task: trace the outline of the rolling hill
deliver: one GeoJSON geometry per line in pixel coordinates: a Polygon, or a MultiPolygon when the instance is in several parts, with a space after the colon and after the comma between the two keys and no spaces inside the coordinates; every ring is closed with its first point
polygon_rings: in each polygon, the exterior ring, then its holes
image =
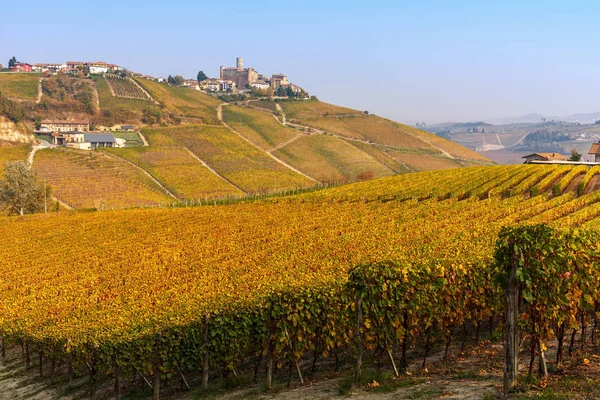
{"type": "Polygon", "coordinates": [[[489,160],[461,146],[434,135],[380,117],[314,100],[273,102],[268,99],[227,103],[207,94],[187,88],[172,86],[144,79],[95,76],[91,79],[59,77],[44,78],[28,74],[0,74],[0,91],[4,87],[8,98],[19,101],[30,123],[37,118],[83,118],[91,120],[97,127],[118,124],[133,124],[140,127],[150,146],[99,150],[88,160],[84,151],[42,151],[34,158],[34,167],[53,184],[57,198],[76,207],[92,207],[96,204],[112,207],[125,207],[183,201],[270,193],[334,183],[344,183],[411,172],[490,164],[489,160]],[[99,183],[90,191],[69,186],[84,187],[83,183],[95,174],[99,183]]]}
{"type": "MultiPolygon", "coordinates": [[[[393,371],[390,361],[422,360],[430,345],[441,349],[450,337],[457,343],[466,332],[470,337],[481,325],[499,333],[504,296],[497,283],[494,250],[498,235],[505,226],[544,223],[556,228],[570,227],[594,231],[600,228],[600,192],[592,189],[598,185],[599,171],[571,166],[520,165],[463,168],[392,176],[292,196],[225,206],[138,209],[0,218],[0,308],[2,341],[20,353],[19,343],[27,343],[27,357],[70,365],[58,371],[63,383],[72,365],[83,383],[108,381],[105,390],[112,396],[114,385],[143,390],[144,380],[121,379],[132,374],[174,376],[176,381],[154,380],[154,387],[166,395],[176,392],[181,375],[199,387],[203,372],[209,386],[216,385],[229,374],[243,377],[238,382],[264,381],[269,388],[272,369],[264,366],[280,363],[299,375],[308,371],[314,359],[318,369],[333,363],[349,364],[364,340],[365,365],[374,365],[382,348],[390,350],[378,367],[393,371]],[[364,320],[355,309],[364,303],[364,320]],[[356,324],[364,334],[357,339],[356,324]]],[[[570,303],[592,316],[599,285],[593,284],[584,288],[591,297],[587,304],[580,295],[570,303]]],[[[599,265],[596,258],[572,264],[583,271],[599,265]]],[[[496,375],[483,368],[469,379],[496,375]]],[[[456,349],[451,350],[463,359],[477,354],[456,349]]],[[[486,353],[497,370],[503,368],[498,358],[486,353]]],[[[589,272],[590,282],[597,282],[597,274],[589,272]]],[[[583,329],[573,320],[574,331],[583,329]]],[[[564,308],[568,319],[572,308],[564,308]]],[[[543,249],[544,256],[556,255],[543,249]]]]}

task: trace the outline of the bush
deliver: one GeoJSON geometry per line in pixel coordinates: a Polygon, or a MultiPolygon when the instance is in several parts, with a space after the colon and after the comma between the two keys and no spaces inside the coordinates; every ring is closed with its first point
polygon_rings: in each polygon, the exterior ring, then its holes
{"type": "Polygon", "coordinates": [[[561,194],[561,188],[559,184],[555,184],[552,188],[552,194],[554,197],[562,195],[561,194]]]}
{"type": "Polygon", "coordinates": [[[577,196],[582,196],[584,193],[585,187],[583,182],[580,182],[577,187],[577,196]]]}
{"type": "Polygon", "coordinates": [[[540,191],[539,187],[534,187],[530,189],[530,197],[534,197],[538,195],[540,191]]]}

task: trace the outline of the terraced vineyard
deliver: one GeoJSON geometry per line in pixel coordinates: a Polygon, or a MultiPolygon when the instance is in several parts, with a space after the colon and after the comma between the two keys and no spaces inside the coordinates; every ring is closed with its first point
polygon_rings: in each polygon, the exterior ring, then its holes
{"type": "Polygon", "coordinates": [[[115,75],[111,75],[107,74],[104,77],[107,83],[110,87],[112,92],[115,96],[125,98],[135,99],[149,101],[154,100],[128,77],[122,77],[115,75]]]}
{"type": "Polygon", "coordinates": [[[182,147],[145,147],[143,148],[105,149],[110,153],[122,157],[146,170],[181,200],[194,200],[212,198],[221,198],[229,196],[240,196],[244,193],[216,175],[203,165],[192,155],[182,147]]]}
{"type": "Polygon", "coordinates": [[[53,189],[54,195],[60,200],[72,207],[81,208],[117,208],[154,205],[174,201],[154,181],[138,169],[115,157],[108,157],[103,153],[88,152],[64,149],[45,149],[37,152],[34,162],[34,168],[40,177],[46,179],[48,183],[53,189]]]}
{"type": "MultiPolygon", "coordinates": [[[[502,227],[542,221],[557,227],[598,227],[600,219],[600,197],[596,191],[578,196],[572,191],[551,196],[554,187],[570,187],[583,181],[585,175],[568,166],[519,165],[469,168],[401,175],[257,203],[181,209],[143,209],[6,219],[0,221],[0,317],[0,333],[7,343],[27,343],[28,350],[93,374],[111,374],[119,387],[123,376],[160,374],[178,376],[202,369],[208,384],[226,371],[252,375],[241,366],[252,360],[260,379],[266,362],[268,387],[277,361],[302,369],[299,359],[332,358],[340,353],[355,354],[355,343],[363,343],[365,352],[389,351],[389,358],[406,362],[406,342],[425,349],[434,342],[443,343],[464,329],[501,316],[503,294],[494,283],[494,244],[502,227]],[[359,297],[364,303],[364,319],[356,319],[359,297]],[[382,296],[387,296],[384,309],[380,309],[382,296]],[[365,335],[355,336],[357,325],[365,335]],[[569,176],[569,185],[560,183],[569,176]]],[[[206,132],[183,131],[173,136],[203,138],[202,149],[212,145],[206,132]]],[[[158,392],[161,380],[156,375],[155,388],[158,392]]],[[[586,185],[595,186],[596,174],[586,185]]]]}
{"type": "Polygon", "coordinates": [[[24,73],[0,73],[0,91],[2,95],[9,98],[18,100],[35,101],[38,94],[38,83],[40,79],[40,74],[24,73]]]}

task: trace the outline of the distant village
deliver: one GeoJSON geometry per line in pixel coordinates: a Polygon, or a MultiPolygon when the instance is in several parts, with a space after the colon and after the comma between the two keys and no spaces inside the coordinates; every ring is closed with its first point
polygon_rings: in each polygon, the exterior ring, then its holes
{"type": "Polygon", "coordinates": [[[134,77],[151,80],[158,82],[165,82],[172,85],[187,87],[192,89],[209,93],[223,93],[242,94],[251,92],[266,96],[281,96],[307,98],[308,94],[305,90],[289,81],[286,75],[280,73],[267,76],[259,73],[253,68],[243,68],[243,58],[237,57],[235,67],[220,67],[219,78],[210,78],[201,72],[196,79],[185,79],[179,76],[166,78],[147,75],[137,72],[131,72],[118,65],[100,61],[91,62],[69,61],[62,63],[40,63],[32,64],[17,61],[13,56],[7,69],[11,72],[26,73],[42,73],[55,74],[62,73],[73,76],[81,75],[86,76],[90,74],[115,74],[130,75],[134,77]]]}
{"type": "MultiPolygon", "coordinates": [[[[308,93],[298,86],[289,81],[286,75],[280,73],[267,76],[259,73],[253,68],[244,68],[242,58],[237,58],[235,67],[220,66],[219,78],[210,78],[200,71],[196,79],[185,79],[178,75],[165,78],[152,76],[130,71],[118,65],[100,61],[87,62],[79,61],[68,61],[64,63],[40,63],[30,64],[26,62],[21,62],[12,56],[6,69],[0,68],[3,72],[26,73],[39,73],[47,76],[63,74],[67,76],[80,77],[109,74],[150,80],[175,86],[184,87],[214,95],[225,94],[249,94],[258,96],[281,97],[304,99],[308,98],[308,93]]],[[[91,150],[101,147],[125,147],[126,140],[117,137],[112,133],[105,130],[96,132],[90,130],[90,121],[54,120],[46,119],[41,122],[35,133],[49,137],[49,143],[54,146],[63,146],[85,150],[91,150]]],[[[111,128],[110,131],[129,132],[135,132],[135,126],[124,125],[111,128]]]]}

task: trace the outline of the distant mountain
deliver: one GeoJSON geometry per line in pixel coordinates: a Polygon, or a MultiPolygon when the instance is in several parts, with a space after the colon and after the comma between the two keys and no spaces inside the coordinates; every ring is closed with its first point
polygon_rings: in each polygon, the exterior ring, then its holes
{"type": "Polygon", "coordinates": [[[577,122],[583,124],[592,124],[598,120],[600,120],[600,110],[599,112],[587,113],[578,113],[565,116],[550,116],[537,113],[533,113],[517,117],[490,119],[484,120],[487,122],[496,125],[505,125],[513,123],[534,123],[541,122],[543,118],[550,120],[570,122],[577,122]]]}
{"type": "Polygon", "coordinates": [[[502,118],[492,119],[487,119],[484,121],[494,125],[506,125],[514,123],[534,123],[541,122],[543,118],[550,119],[554,119],[543,115],[544,114],[534,113],[529,114],[517,117],[502,118]]]}

